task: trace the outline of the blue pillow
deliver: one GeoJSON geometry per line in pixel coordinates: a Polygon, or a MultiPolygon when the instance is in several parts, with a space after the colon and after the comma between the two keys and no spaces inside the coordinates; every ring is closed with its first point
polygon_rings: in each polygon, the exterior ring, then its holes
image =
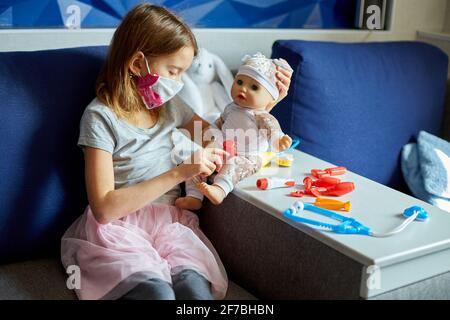
{"type": "Polygon", "coordinates": [[[291,87],[287,98],[274,108],[273,113],[279,120],[286,133],[299,137],[302,141],[301,150],[337,165],[342,165],[353,171],[385,185],[399,189],[404,187],[400,166],[400,149],[413,138],[422,129],[434,134],[439,134],[444,105],[448,65],[448,57],[440,49],[424,43],[412,42],[350,43],[317,42],[294,40],[279,40],[274,43],[272,57],[286,59],[294,69],[291,87]]]}
{"type": "Polygon", "coordinates": [[[409,143],[403,147],[402,154],[401,168],[407,184],[412,193],[418,198],[437,206],[450,212],[450,143],[424,131],[421,131],[418,136],[417,143],[409,143]]]}
{"type": "Polygon", "coordinates": [[[2,157],[0,163],[0,262],[27,259],[43,255],[59,253],[60,239],[66,229],[83,211],[87,203],[84,181],[82,153],[77,146],[77,141],[81,116],[86,106],[95,96],[95,80],[104,60],[106,47],[81,48],[28,52],[10,52],[0,53],[0,98],[1,104],[0,131],[0,153],[2,157]]]}
{"type": "Polygon", "coordinates": [[[450,183],[449,179],[450,171],[450,143],[442,139],[424,131],[421,131],[418,136],[417,143],[418,152],[420,164],[420,168],[423,178],[426,191],[437,196],[448,198],[450,199],[450,183]]]}

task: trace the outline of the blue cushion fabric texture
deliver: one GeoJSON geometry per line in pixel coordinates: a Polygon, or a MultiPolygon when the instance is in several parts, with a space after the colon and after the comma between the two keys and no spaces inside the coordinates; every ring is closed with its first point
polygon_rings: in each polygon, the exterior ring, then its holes
{"type": "Polygon", "coordinates": [[[35,257],[59,252],[60,239],[66,229],[83,211],[87,203],[84,181],[83,164],[83,156],[77,144],[81,116],[86,106],[95,96],[95,82],[105,57],[107,48],[103,46],[28,52],[0,52],[0,103],[1,107],[0,128],[0,153],[2,157],[0,164],[0,262],[29,259],[35,257]]]}

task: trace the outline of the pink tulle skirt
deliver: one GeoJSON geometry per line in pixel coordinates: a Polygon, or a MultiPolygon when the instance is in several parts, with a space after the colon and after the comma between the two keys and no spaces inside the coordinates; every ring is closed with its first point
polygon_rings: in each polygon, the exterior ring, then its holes
{"type": "Polygon", "coordinates": [[[185,269],[193,269],[210,281],[213,295],[216,299],[223,299],[226,293],[228,284],[227,277],[223,266],[216,252],[209,241],[199,228],[198,217],[190,211],[182,210],[170,205],[150,203],[146,206],[125,217],[103,225],[97,222],[88,206],[82,216],[76,220],[63,236],[61,244],[61,257],[64,267],[77,266],[80,272],[79,288],[75,287],[75,291],[80,299],[117,299],[143,281],[150,278],[158,278],[171,283],[171,276],[185,269]]]}

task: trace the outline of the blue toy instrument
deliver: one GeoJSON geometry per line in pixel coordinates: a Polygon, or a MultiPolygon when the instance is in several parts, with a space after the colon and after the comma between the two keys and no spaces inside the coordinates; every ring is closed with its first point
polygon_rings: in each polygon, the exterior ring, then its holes
{"type": "Polygon", "coordinates": [[[389,232],[379,233],[372,230],[355,219],[341,215],[335,212],[315,206],[311,204],[304,203],[301,201],[296,201],[291,208],[284,211],[283,216],[294,221],[314,226],[322,230],[342,234],[356,234],[377,237],[388,237],[400,233],[411,223],[415,220],[420,221],[424,221],[428,220],[429,216],[428,212],[421,207],[415,206],[405,209],[403,215],[406,219],[403,223],[389,232]],[[300,213],[304,210],[311,211],[341,222],[340,224],[331,224],[315,220],[302,217],[300,213]]]}

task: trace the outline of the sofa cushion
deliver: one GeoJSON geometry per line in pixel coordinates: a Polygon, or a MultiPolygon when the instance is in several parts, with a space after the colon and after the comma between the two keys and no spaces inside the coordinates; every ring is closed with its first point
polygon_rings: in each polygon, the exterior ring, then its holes
{"type": "Polygon", "coordinates": [[[67,276],[62,265],[58,259],[46,258],[16,263],[8,264],[4,265],[0,265],[0,300],[70,300],[77,299],[75,292],[67,288],[66,284],[67,276]]]}
{"type": "Polygon", "coordinates": [[[404,178],[409,188],[414,196],[420,199],[447,211],[450,211],[450,143],[440,138],[421,130],[417,138],[417,143],[411,143],[404,146],[402,150],[402,157],[401,166],[404,178]]]}
{"type": "MultiPolygon", "coordinates": [[[[76,293],[66,287],[67,276],[59,260],[55,258],[47,258],[9,264],[0,265],[0,300],[70,300],[77,299],[76,293]]],[[[225,300],[256,300],[255,296],[230,280],[225,300]]]]}
{"type": "Polygon", "coordinates": [[[68,49],[30,52],[8,52],[0,53],[0,153],[2,157],[0,164],[0,201],[2,210],[0,212],[0,262],[34,258],[48,251],[59,252],[60,238],[69,225],[82,213],[87,203],[84,185],[83,163],[82,154],[77,146],[80,118],[86,106],[95,97],[95,81],[106,54],[106,47],[85,47],[68,49]]]}
{"type": "Polygon", "coordinates": [[[272,57],[281,57],[286,59],[294,69],[291,87],[288,97],[273,110],[273,114],[278,118],[285,132],[298,137],[303,141],[299,148],[303,151],[332,163],[345,166],[352,171],[394,188],[403,189],[404,183],[400,168],[400,157],[402,146],[409,142],[422,130],[435,134],[439,134],[444,105],[447,74],[448,57],[439,49],[430,45],[418,42],[342,43],[281,40],[274,43],[272,57]]]}

